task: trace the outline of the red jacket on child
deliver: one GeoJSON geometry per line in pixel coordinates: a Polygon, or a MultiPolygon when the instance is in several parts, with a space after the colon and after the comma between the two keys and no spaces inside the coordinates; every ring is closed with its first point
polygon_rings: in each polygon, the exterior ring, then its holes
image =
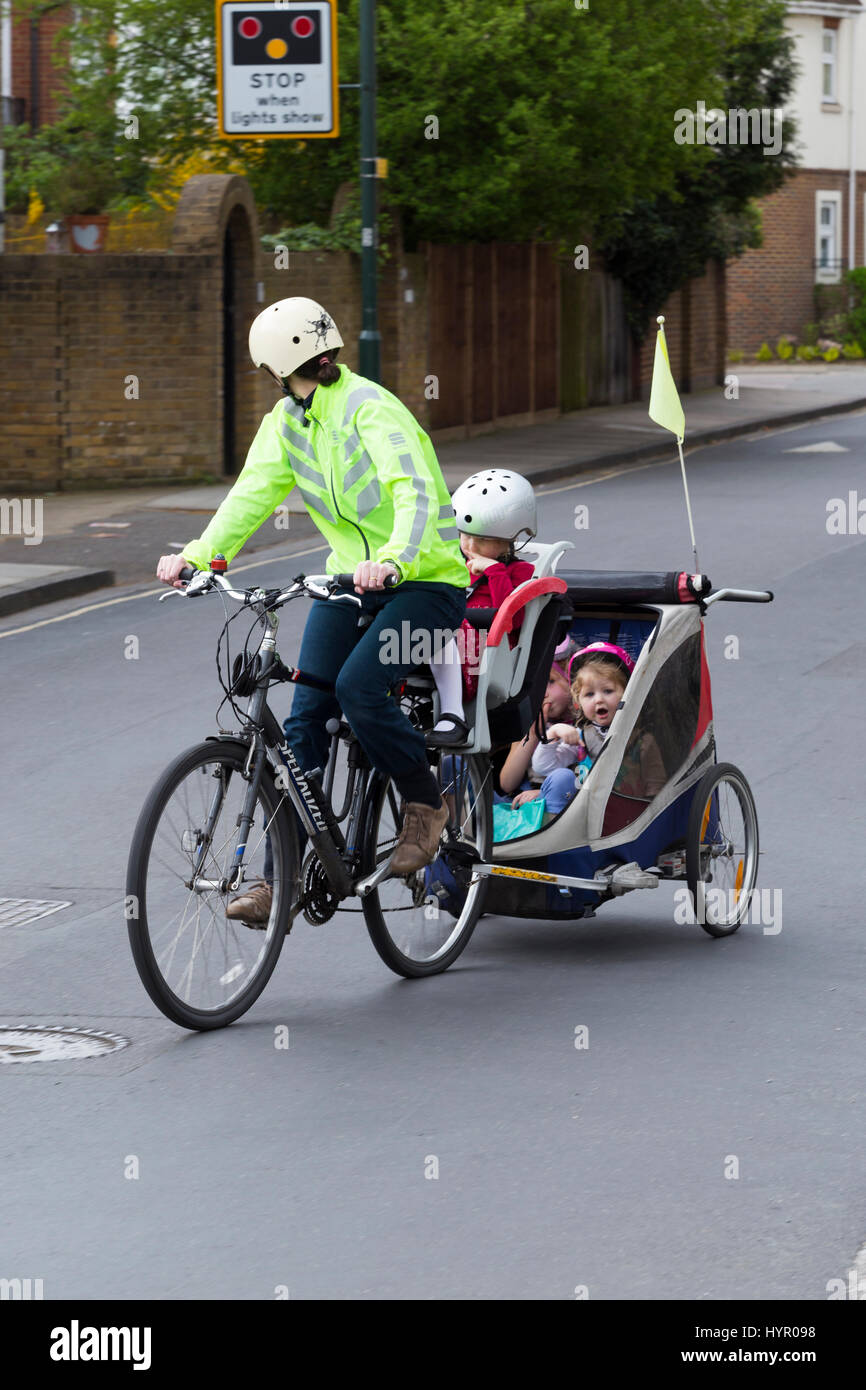
{"type": "MultiPolygon", "coordinates": [[[[488,566],[482,574],[473,579],[466,604],[466,608],[500,608],[513,590],[533,576],[534,566],[526,561],[516,560],[509,564],[496,561],[488,566]]],[[[479,632],[465,618],[461,624],[463,649],[462,671],[464,699],[473,699],[477,692],[479,668],[482,646],[479,632]]],[[[522,623],[523,613],[522,609],[515,617],[512,633],[508,637],[512,647],[516,640],[516,632],[522,623]]]]}

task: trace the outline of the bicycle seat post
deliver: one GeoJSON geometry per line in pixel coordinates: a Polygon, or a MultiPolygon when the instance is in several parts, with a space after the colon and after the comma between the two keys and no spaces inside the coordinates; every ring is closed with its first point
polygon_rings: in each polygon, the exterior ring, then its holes
{"type": "Polygon", "coordinates": [[[327,798],[331,799],[339,745],[340,719],[331,717],[326,723],[326,731],[331,739],[328,761],[324,781],[324,791],[327,798]]]}

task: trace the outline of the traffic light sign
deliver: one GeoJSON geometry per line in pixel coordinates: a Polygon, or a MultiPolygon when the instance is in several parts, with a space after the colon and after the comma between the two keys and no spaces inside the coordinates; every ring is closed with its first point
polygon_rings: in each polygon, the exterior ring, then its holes
{"type": "Polygon", "coordinates": [[[333,138],[339,134],[337,63],[336,0],[276,0],[273,4],[217,0],[218,116],[220,134],[232,138],[333,138]]]}
{"type": "Polygon", "coordinates": [[[305,8],[294,13],[282,7],[271,6],[239,10],[232,23],[232,59],[235,66],[258,66],[280,62],[293,65],[320,64],[322,47],[319,17],[316,11],[305,8]]]}

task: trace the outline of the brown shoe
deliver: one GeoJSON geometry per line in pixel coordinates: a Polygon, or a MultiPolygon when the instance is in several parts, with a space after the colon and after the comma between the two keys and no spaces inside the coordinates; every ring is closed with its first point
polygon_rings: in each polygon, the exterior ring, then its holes
{"type": "Polygon", "coordinates": [[[229,903],[226,908],[226,916],[231,919],[237,919],[247,924],[259,926],[267,924],[269,920],[272,906],[273,894],[272,886],[264,881],[252,885],[246,892],[229,903]]]}
{"type": "Polygon", "coordinates": [[[390,861],[390,872],[392,876],[399,877],[412,873],[432,862],[436,855],[442,831],[448,819],[448,808],[443,798],[439,808],[416,802],[405,803],[402,829],[390,861]]]}

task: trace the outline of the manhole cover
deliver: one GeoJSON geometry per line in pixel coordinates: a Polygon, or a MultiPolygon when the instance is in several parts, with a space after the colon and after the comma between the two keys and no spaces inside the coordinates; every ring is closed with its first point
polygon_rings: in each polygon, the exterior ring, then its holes
{"type": "Polygon", "coordinates": [[[55,901],[7,898],[0,898],[0,928],[26,924],[53,913],[72,904],[67,901],[55,901]]]}
{"type": "Polygon", "coordinates": [[[17,1027],[0,1027],[0,1064],[43,1061],[68,1061],[109,1054],[127,1046],[127,1040],[123,1037],[93,1030],[56,1027],[21,1026],[17,1027]]]}

